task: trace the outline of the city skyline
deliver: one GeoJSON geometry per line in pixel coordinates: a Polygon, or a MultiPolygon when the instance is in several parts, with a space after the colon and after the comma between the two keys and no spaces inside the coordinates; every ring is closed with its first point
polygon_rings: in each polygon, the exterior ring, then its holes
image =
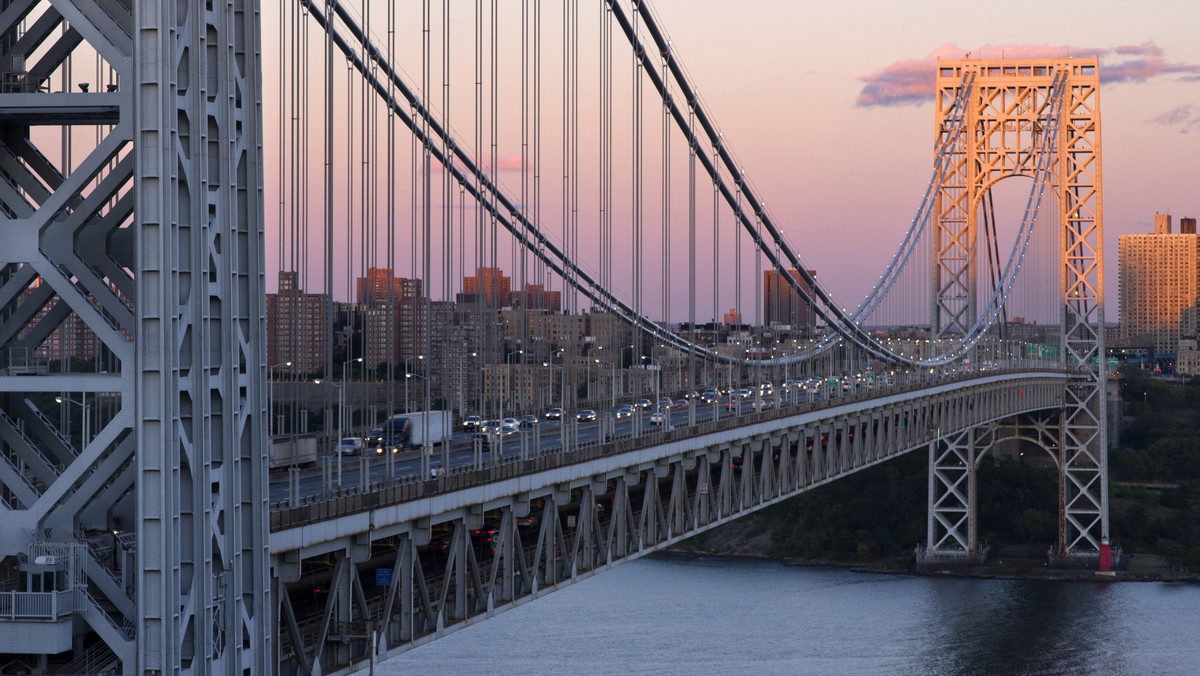
{"type": "MultiPolygon", "coordinates": [[[[1102,82],[1105,203],[1106,316],[1116,318],[1116,241],[1121,234],[1149,231],[1154,212],[1170,212],[1177,218],[1200,215],[1194,158],[1200,150],[1200,107],[1193,103],[1200,88],[1200,50],[1187,29],[1200,21],[1200,9],[1183,2],[1156,3],[1130,18],[1119,3],[1100,3],[1083,12],[1068,3],[1016,3],[998,15],[968,8],[949,14],[931,3],[801,8],[778,2],[745,3],[727,22],[709,20],[729,11],[720,3],[660,0],[651,6],[717,126],[783,234],[843,306],[854,307],[887,262],[911,220],[931,172],[934,68],[937,58],[1045,56],[1099,56],[1102,82]],[[854,265],[828,266],[820,263],[846,258],[849,248],[855,248],[854,265]]],[[[705,292],[696,319],[708,320],[736,305],[753,322],[754,259],[743,251],[742,297],[723,287],[714,301],[703,271],[696,286],[705,292]]],[[[594,198],[594,142],[581,145],[579,243],[594,248],[599,238],[594,198]]],[[[511,195],[521,195],[520,131],[512,120],[501,120],[497,152],[498,178],[511,195]]],[[[561,243],[560,204],[551,201],[543,208],[542,221],[552,240],[561,243]]],[[[559,55],[547,44],[546,98],[556,100],[559,55]]],[[[686,290],[672,288],[668,320],[686,320],[686,290]]],[[[547,162],[542,189],[544,201],[561,189],[556,162],[547,162]]],[[[632,263],[618,257],[612,286],[625,298],[632,263]]],[[[998,208],[1002,226],[1019,218],[1013,207],[1023,203],[1023,182],[1019,191],[998,208]]],[[[393,259],[398,275],[419,276],[420,262],[401,252],[393,259]]],[[[471,44],[460,42],[451,57],[458,68],[471,68],[471,44]]],[[[519,266],[502,245],[499,259],[485,263],[511,270],[516,284],[519,266]]],[[[712,238],[700,237],[698,255],[702,271],[711,259],[712,238]]],[[[501,68],[519,58],[518,44],[502,43],[501,68]]],[[[406,243],[411,212],[407,207],[397,222],[397,240],[406,243]]],[[[581,50],[581,73],[596,68],[590,41],[581,50]]],[[[469,86],[461,86],[454,110],[470,110],[469,86]]],[[[558,139],[556,119],[544,120],[546,143],[558,139]]],[[[269,239],[278,232],[271,210],[280,201],[268,196],[269,239]]],[[[453,21],[470,21],[470,8],[452,5],[453,21]]],[[[353,268],[388,266],[382,253],[374,260],[359,260],[353,268]]],[[[644,209],[646,222],[657,223],[659,206],[651,201],[644,209]]],[[[672,220],[686,220],[682,199],[672,201],[672,220]]],[[[346,296],[345,278],[334,279],[334,298],[346,296]]],[[[420,69],[403,54],[398,57],[409,74],[420,69]]],[[[430,283],[435,299],[455,291],[430,283]]],[[[335,222],[353,212],[339,203],[335,209],[335,222]]],[[[308,174],[319,187],[319,162],[313,162],[308,174]]],[[[267,269],[286,268],[271,251],[267,269]]],[[[268,194],[279,180],[268,166],[268,194]]],[[[621,189],[614,196],[618,209],[629,195],[621,189]]],[[[320,159],[320,144],[309,148],[311,159],[320,159]]],[[[434,204],[434,224],[441,222],[440,205],[434,204]]],[[[655,184],[657,174],[648,169],[647,184],[655,184]]],[[[268,90],[265,116],[272,119],[268,90]]],[[[681,273],[678,251],[672,269],[681,273]]],[[[441,276],[435,259],[432,277],[441,276]]],[[[651,112],[646,125],[658,125],[651,112]]],[[[469,131],[458,137],[469,145],[469,131]]],[[[440,79],[434,63],[433,84],[440,79]]]]}

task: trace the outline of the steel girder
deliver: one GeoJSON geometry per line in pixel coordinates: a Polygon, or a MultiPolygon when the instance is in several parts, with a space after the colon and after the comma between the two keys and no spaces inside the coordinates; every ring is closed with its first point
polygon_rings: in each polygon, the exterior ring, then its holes
{"type": "Polygon", "coordinates": [[[139,561],[138,658],[142,673],[267,673],[272,669],[269,633],[265,410],[265,268],[262,191],[259,17],[255,1],[165,3],[137,0],[133,3],[134,71],[129,83],[134,92],[136,273],[137,315],[136,414],[139,561]]]}
{"type": "Polygon", "coordinates": [[[37,546],[72,545],[85,531],[119,529],[134,570],[113,571],[113,562],[89,550],[76,574],[77,607],[126,673],[265,673],[271,667],[266,615],[268,571],[265,436],[261,421],[265,399],[264,262],[261,194],[258,17],[255,4],[238,0],[217,3],[86,0],[14,0],[0,9],[0,215],[5,243],[0,249],[0,511],[0,558],[37,546]],[[68,360],[83,349],[69,341],[95,341],[85,369],[68,360]],[[41,410],[51,394],[61,394],[57,422],[41,410]],[[70,64],[102,80],[79,82],[70,64]],[[83,409],[84,433],[79,433],[76,407],[83,409]]]}
{"type": "MultiPolygon", "coordinates": [[[[106,11],[95,4],[19,0],[1,3],[0,30],[0,229],[5,243],[0,248],[0,515],[0,560],[40,550],[74,549],[70,570],[77,613],[108,648],[96,658],[131,675],[136,669],[135,646],[136,604],[109,558],[102,558],[81,540],[85,530],[133,527],[118,504],[128,504],[133,450],[135,363],[133,295],[129,190],[133,179],[133,95],[133,43],[127,30],[129,13],[118,4],[106,11]],[[111,79],[109,85],[73,80],[70,64],[93,64],[111,79]],[[67,360],[84,349],[95,359],[84,371],[67,360]]],[[[35,655],[44,645],[34,640],[28,651],[35,655]]]]}
{"type": "Polygon", "coordinates": [[[976,320],[976,222],[980,201],[993,185],[1006,177],[1033,174],[1038,162],[1042,112],[1050,101],[1056,77],[1065,81],[1049,177],[1056,200],[1060,235],[1061,357],[1064,366],[1088,374],[1087,382],[1069,386],[1064,407],[1060,452],[1061,486],[1059,558],[1095,558],[1109,535],[1108,516],[1106,394],[1107,369],[1104,346],[1101,156],[1098,65],[1096,58],[939,61],[936,119],[940,129],[954,112],[951,105],[967,71],[977,74],[962,135],[953,146],[956,160],[944,178],[934,232],[934,286],[932,334],[935,339],[967,331],[976,320]]]}
{"type": "MultiPolygon", "coordinates": [[[[987,453],[1001,443],[1015,441],[1031,444],[1041,448],[1053,459],[1061,474],[1063,455],[1061,451],[1062,413],[1060,409],[1030,412],[1015,417],[994,421],[943,436],[940,440],[929,444],[930,461],[929,488],[930,493],[926,544],[921,552],[922,561],[936,563],[979,561],[987,556],[978,539],[978,471],[987,453]]],[[[1060,500],[1057,508],[1061,520],[1065,514],[1065,504],[1060,500]]],[[[1054,551],[1062,550],[1061,531],[1059,540],[1054,551]]]]}
{"type": "MultiPolygon", "coordinates": [[[[889,397],[874,407],[799,420],[795,417],[735,429],[739,434],[723,441],[700,436],[683,444],[662,444],[660,455],[601,455],[608,470],[587,462],[541,471],[523,472],[518,483],[505,465],[475,471],[497,475],[498,482],[440,493],[438,480],[402,506],[373,501],[368,513],[345,516],[322,510],[330,518],[273,538],[276,649],[282,674],[347,673],[367,667],[372,655],[385,658],[604,570],[821,485],[933,442],[939,428],[956,431],[991,425],[1020,411],[1061,409],[1064,378],[1018,381],[994,381],[922,397],[889,397]],[[388,584],[364,590],[358,569],[391,569],[388,584]],[[316,587],[329,595],[303,611],[297,610],[316,587]]],[[[536,459],[514,461],[536,466],[536,459]]]]}

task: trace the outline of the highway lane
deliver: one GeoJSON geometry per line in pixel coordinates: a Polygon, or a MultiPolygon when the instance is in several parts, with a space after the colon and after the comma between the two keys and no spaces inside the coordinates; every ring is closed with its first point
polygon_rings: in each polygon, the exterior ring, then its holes
{"type": "MultiPolygon", "coordinates": [[[[336,456],[332,453],[325,453],[320,461],[329,467],[297,470],[294,488],[287,471],[272,473],[268,500],[273,504],[280,501],[323,495],[339,486],[336,456]]],[[[522,443],[528,458],[559,452],[562,446],[563,430],[561,422],[547,420],[504,436],[499,457],[512,457],[522,454],[522,443]]],[[[613,420],[611,411],[599,413],[600,420],[589,422],[566,421],[568,434],[572,434],[578,440],[570,443],[590,443],[600,438],[601,426],[614,427],[615,438],[628,438],[655,431],[659,424],[650,422],[650,410],[635,409],[634,416],[613,420]]],[[[694,407],[696,424],[737,415],[752,416],[756,414],[760,400],[756,397],[739,400],[735,405],[719,403],[709,405],[694,400],[688,408],[669,408],[666,422],[673,428],[689,425],[689,408],[694,407]]],[[[477,459],[471,444],[472,432],[459,431],[453,434],[448,449],[436,444],[430,454],[428,470],[431,474],[444,466],[453,467],[469,466],[477,462],[484,468],[493,460],[487,450],[477,459]]],[[[371,483],[383,481],[387,476],[387,459],[368,448],[365,457],[344,456],[341,463],[340,487],[344,490],[360,486],[362,474],[361,467],[364,457],[367,464],[367,481],[371,483]]],[[[401,477],[422,472],[421,450],[410,450],[395,455],[393,461],[393,477],[401,477]]],[[[778,394],[762,398],[774,401],[776,406],[796,404],[821,399],[821,394],[810,392],[796,392],[792,395],[778,394]]],[[[826,388],[824,394],[841,395],[842,391],[826,388]]]]}

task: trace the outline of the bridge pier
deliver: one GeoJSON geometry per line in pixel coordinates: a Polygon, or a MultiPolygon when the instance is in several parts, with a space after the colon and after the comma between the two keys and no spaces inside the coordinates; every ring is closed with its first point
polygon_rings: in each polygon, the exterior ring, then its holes
{"type": "Polygon", "coordinates": [[[979,548],[977,524],[977,483],[976,428],[969,428],[963,431],[941,436],[928,444],[929,456],[927,539],[924,547],[917,550],[917,565],[941,565],[949,563],[980,563],[986,559],[986,549],[979,548]]]}

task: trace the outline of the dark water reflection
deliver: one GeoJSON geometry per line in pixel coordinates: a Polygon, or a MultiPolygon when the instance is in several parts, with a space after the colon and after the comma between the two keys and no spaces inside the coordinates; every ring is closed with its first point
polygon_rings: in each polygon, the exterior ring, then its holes
{"type": "Polygon", "coordinates": [[[761,562],[659,558],[627,564],[381,664],[379,674],[704,673],[819,674],[1200,674],[1200,585],[1156,583],[1060,582],[935,578],[864,574],[824,568],[794,568],[761,562]]]}

